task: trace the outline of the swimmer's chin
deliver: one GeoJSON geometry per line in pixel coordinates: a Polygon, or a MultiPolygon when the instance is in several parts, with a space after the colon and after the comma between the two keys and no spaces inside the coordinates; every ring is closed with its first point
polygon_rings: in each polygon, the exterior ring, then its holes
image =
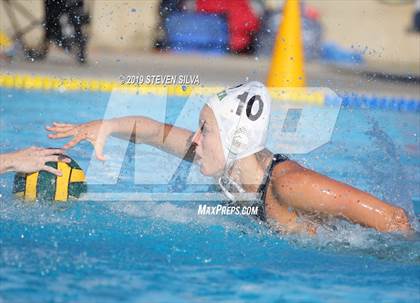
{"type": "Polygon", "coordinates": [[[203,166],[200,166],[200,173],[205,176],[212,176],[212,174],[210,174],[210,172],[206,170],[203,166]]]}
{"type": "Polygon", "coordinates": [[[217,171],[212,171],[208,170],[206,166],[202,165],[200,165],[200,173],[205,176],[212,177],[216,177],[221,175],[221,172],[217,171]]]}

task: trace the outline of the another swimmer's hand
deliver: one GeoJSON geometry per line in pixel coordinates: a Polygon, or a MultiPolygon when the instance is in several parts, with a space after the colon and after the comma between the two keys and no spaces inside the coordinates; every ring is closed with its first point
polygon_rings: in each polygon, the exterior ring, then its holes
{"type": "Polygon", "coordinates": [[[85,140],[91,143],[95,150],[96,157],[100,160],[105,161],[106,159],[103,153],[104,146],[106,142],[107,137],[111,134],[112,130],[108,121],[97,120],[87,123],[76,125],[78,124],[72,124],[58,123],[54,122],[52,126],[45,127],[47,130],[53,132],[47,136],[52,139],[56,139],[68,137],[73,137],[68,143],[64,145],[64,148],[67,149],[71,148],[78,144],[81,141],[85,140]]]}
{"type": "Polygon", "coordinates": [[[60,149],[54,149],[34,147],[30,147],[16,152],[0,155],[1,160],[0,163],[0,173],[10,171],[14,171],[24,173],[31,173],[36,172],[42,170],[49,172],[58,176],[62,175],[61,171],[54,168],[46,165],[46,162],[55,162],[59,160],[63,162],[70,163],[70,159],[63,156],[64,150],[60,149]]]}

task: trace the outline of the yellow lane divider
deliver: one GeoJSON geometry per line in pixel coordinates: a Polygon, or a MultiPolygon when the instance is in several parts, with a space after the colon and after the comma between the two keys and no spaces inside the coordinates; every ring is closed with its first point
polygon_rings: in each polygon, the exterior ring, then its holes
{"type": "MultiPolygon", "coordinates": [[[[47,76],[10,74],[0,73],[0,87],[7,88],[31,90],[47,90],[72,91],[109,92],[116,90],[140,94],[148,94],[176,96],[189,96],[193,92],[200,95],[213,95],[221,91],[226,88],[219,86],[193,86],[171,85],[166,86],[162,85],[132,85],[124,84],[114,81],[91,79],[65,79],[47,76]]],[[[268,87],[269,91],[274,101],[306,103],[320,105],[324,105],[325,96],[325,92],[302,88],[276,88],[268,87]]]]}

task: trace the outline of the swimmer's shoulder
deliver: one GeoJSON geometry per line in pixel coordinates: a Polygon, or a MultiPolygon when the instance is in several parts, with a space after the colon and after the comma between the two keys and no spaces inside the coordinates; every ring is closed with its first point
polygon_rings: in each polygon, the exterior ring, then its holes
{"type": "Polygon", "coordinates": [[[305,170],[305,168],[295,161],[287,158],[283,161],[280,161],[275,164],[272,171],[271,177],[271,181],[275,181],[276,179],[281,178],[287,176],[287,174],[295,172],[299,172],[305,170]]]}
{"type": "Polygon", "coordinates": [[[269,174],[268,185],[267,187],[276,179],[288,174],[288,173],[298,171],[306,169],[295,161],[290,159],[286,156],[281,154],[274,154],[266,148],[257,153],[256,156],[262,170],[264,170],[266,174],[269,174]],[[275,163],[271,162],[275,160],[275,163]]]}
{"type": "Polygon", "coordinates": [[[286,159],[286,160],[276,163],[276,164],[273,168],[273,173],[272,171],[271,178],[273,179],[277,177],[279,177],[289,173],[301,171],[305,170],[305,168],[295,161],[290,159],[286,159]]]}

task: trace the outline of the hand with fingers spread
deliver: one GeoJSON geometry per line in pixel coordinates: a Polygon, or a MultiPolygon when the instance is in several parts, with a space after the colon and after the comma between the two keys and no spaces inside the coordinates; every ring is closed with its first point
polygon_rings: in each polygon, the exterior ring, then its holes
{"type": "Polygon", "coordinates": [[[43,170],[59,176],[63,175],[60,171],[45,164],[48,162],[53,162],[60,161],[70,163],[70,159],[63,155],[64,151],[63,149],[44,148],[35,147],[31,147],[22,150],[10,153],[2,154],[0,156],[0,174],[5,172],[14,171],[24,173],[31,173],[43,170]]]}
{"type": "Polygon", "coordinates": [[[104,161],[106,159],[103,153],[104,146],[107,138],[111,132],[109,127],[107,121],[96,120],[88,123],[80,124],[79,125],[75,124],[58,123],[54,122],[52,126],[45,127],[49,132],[53,132],[47,136],[52,139],[57,139],[69,137],[73,138],[63,147],[66,149],[72,148],[80,142],[85,140],[91,143],[95,149],[96,157],[100,160],[104,161]]]}
{"type": "Polygon", "coordinates": [[[54,122],[52,126],[46,127],[51,133],[47,136],[52,139],[57,139],[71,137],[71,140],[63,147],[66,149],[73,147],[81,141],[85,140],[90,142],[94,146],[96,157],[100,160],[105,160],[103,150],[108,136],[130,141],[137,144],[145,144],[150,145],[183,158],[189,149],[191,144],[190,140],[193,134],[190,130],[177,127],[167,124],[142,116],[128,116],[124,117],[120,117],[104,120],[98,120],[76,125],[72,124],[58,123],[54,122]]]}

